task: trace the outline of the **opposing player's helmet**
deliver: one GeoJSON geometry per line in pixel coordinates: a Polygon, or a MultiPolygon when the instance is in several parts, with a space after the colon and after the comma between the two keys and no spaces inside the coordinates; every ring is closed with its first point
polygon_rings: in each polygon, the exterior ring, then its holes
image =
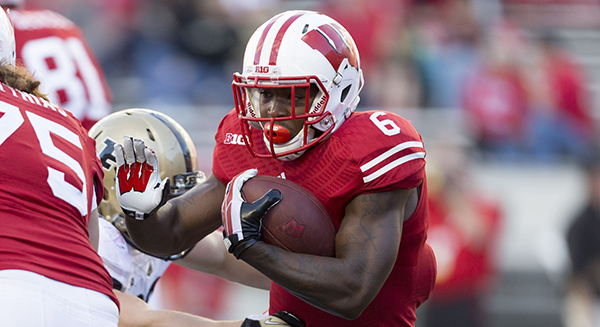
{"type": "Polygon", "coordinates": [[[6,10],[2,9],[0,15],[0,61],[5,64],[14,65],[16,64],[16,49],[13,25],[9,15],[6,10]]]}
{"type": "Polygon", "coordinates": [[[363,85],[363,77],[358,50],[353,40],[345,28],[331,18],[318,12],[293,10],[275,16],[259,27],[250,38],[245,51],[242,73],[234,73],[233,90],[235,105],[241,124],[247,147],[255,157],[272,157],[288,160],[297,158],[307,149],[329,136],[346,120],[355,109],[359,101],[359,94],[363,85]],[[258,89],[274,89],[289,88],[293,97],[300,95],[306,96],[306,105],[302,114],[296,114],[293,106],[291,117],[261,117],[260,110],[252,100],[251,91],[258,89]],[[304,127],[298,134],[285,138],[286,142],[279,142],[276,138],[277,129],[267,127],[276,125],[278,120],[304,119],[304,127]],[[262,136],[269,152],[259,150],[253,138],[252,128],[263,129],[262,136]],[[318,87],[318,93],[310,104],[308,100],[310,85],[318,87]]]}
{"type": "Polygon", "coordinates": [[[99,121],[89,130],[89,134],[96,142],[96,149],[104,170],[104,195],[99,208],[99,213],[106,219],[115,225],[121,232],[126,233],[124,215],[115,194],[116,163],[114,153],[114,145],[122,142],[125,135],[143,139],[148,147],[154,149],[158,159],[161,179],[170,178],[171,182],[170,193],[172,197],[178,196],[184,193],[189,189],[205,180],[205,175],[198,170],[196,152],[193,142],[187,132],[175,120],[160,112],[148,109],[133,108],[120,111],[110,114],[99,121]]]}
{"type": "Polygon", "coordinates": [[[9,7],[10,8],[21,8],[24,4],[24,0],[0,0],[0,6],[4,7],[5,8],[9,7]]]}

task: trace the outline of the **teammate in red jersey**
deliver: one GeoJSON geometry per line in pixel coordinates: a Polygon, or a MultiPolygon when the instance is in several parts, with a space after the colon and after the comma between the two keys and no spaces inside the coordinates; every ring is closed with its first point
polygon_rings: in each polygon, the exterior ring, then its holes
{"type": "Polygon", "coordinates": [[[433,252],[426,242],[428,224],[425,152],[421,137],[406,119],[392,113],[381,111],[355,112],[363,82],[358,51],[351,37],[343,27],[326,15],[309,11],[288,11],[269,19],[251,37],[246,48],[242,73],[234,74],[233,90],[236,108],[222,119],[218,129],[211,177],[185,194],[164,204],[168,181],[159,179],[156,156],[140,139],[124,138],[123,146],[117,145],[116,154],[118,166],[117,196],[128,217],[126,222],[131,238],[143,249],[157,255],[168,255],[182,251],[220,226],[225,225],[225,243],[230,252],[259,270],[273,281],[270,292],[270,313],[280,310],[292,311],[310,326],[415,326],[416,308],[426,300],[434,285],[436,270],[433,252]],[[281,198],[275,189],[253,203],[244,203],[239,192],[243,183],[257,174],[279,176],[295,182],[311,191],[326,207],[337,230],[335,241],[336,257],[324,257],[293,253],[259,241],[260,221],[263,214],[281,198]]]}
{"type": "Polygon", "coordinates": [[[97,205],[102,197],[102,167],[95,153],[95,144],[81,124],[71,113],[49,102],[38,90],[39,82],[34,80],[25,67],[16,67],[15,52],[15,41],[11,22],[4,10],[0,8],[0,117],[0,257],[0,321],[3,326],[117,326],[119,309],[117,300],[113,292],[111,279],[96,251],[98,231],[97,205]]]}
{"type": "Polygon", "coordinates": [[[111,103],[112,96],[103,72],[98,61],[85,40],[81,29],[72,21],[56,12],[49,10],[23,10],[24,0],[0,0],[0,5],[11,10],[11,18],[13,22],[16,41],[17,61],[22,62],[33,75],[37,79],[41,81],[40,89],[42,93],[47,94],[50,101],[57,104],[73,113],[82,123],[87,130],[103,117],[111,113],[112,109],[111,103]]]}

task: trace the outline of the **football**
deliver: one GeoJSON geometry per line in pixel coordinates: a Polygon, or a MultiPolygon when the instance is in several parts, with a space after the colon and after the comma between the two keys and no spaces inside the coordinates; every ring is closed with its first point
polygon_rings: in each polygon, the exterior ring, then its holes
{"type": "Polygon", "coordinates": [[[335,228],[325,208],[315,196],[303,187],[291,181],[276,177],[259,175],[245,182],[242,188],[242,195],[245,201],[253,202],[261,197],[271,189],[278,189],[281,193],[281,201],[270,209],[262,219],[261,240],[292,252],[335,257],[335,228]]]}

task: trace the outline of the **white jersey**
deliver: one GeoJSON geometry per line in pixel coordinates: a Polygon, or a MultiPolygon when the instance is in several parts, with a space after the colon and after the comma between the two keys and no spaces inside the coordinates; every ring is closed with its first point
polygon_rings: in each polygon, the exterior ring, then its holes
{"type": "Polygon", "coordinates": [[[114,287],[122,292],[134,295],[142,299],[147,302],[153,290],[156,283],[170,265],[171,261],[163,260],[143,253],[135,249],[128,244],[118,229],[105,219],[99,218],[99,245],[98,252],[106,268],[115,282],[113,283],[114,287]]]}

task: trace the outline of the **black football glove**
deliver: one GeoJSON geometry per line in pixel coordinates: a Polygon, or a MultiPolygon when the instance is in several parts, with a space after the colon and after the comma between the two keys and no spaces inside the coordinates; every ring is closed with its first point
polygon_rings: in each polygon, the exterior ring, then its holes
{"type": "Polygon", "coordinates": [[[259,240],[262,223],[262,218],[267,212],[272,207],[279,202],[281,198],[281,194],[279,190],[273,189],[269,191],[259,199],[251,203],[245,202],[241,194],[241,190],[244,183],[257,174],[257,169],[250,169],[236,176],[228,183],[221,211],[224,229],[223,233],[225,245],[230,253],[233,253],[235,257],[239,259],[240,254],[246,249],[254,244],[259,240]]]}

